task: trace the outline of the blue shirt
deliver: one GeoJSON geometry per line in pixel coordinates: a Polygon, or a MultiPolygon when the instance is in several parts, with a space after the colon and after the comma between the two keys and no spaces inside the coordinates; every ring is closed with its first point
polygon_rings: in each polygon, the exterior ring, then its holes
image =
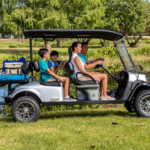
{"type": "Polygon", "coordinates": [[[47,70],[48,69],[49,69],[47,62],[42,59],[41,59],[39,63],[39,70],[41,75],[41,79],[45,82],[46,82],[53,76],[46,74],[41,74],[44,73],[48,73],[47,70]]]}
{"type": "Polygon", "coordinates": [[[52,61],[51,59],[48,63],[49,68],[52,67],[55,69],[53,70],[57,69],[58,65],[62,62],[57,60],[56,63],[52,62],[52,61]]]}
{"type": "Polygon", "coordinates": [[[86,63],[87,58],[85,57],[87,56],[80,54],[82,53],[78,53],[78,55],[83,63],[86,63]]]}

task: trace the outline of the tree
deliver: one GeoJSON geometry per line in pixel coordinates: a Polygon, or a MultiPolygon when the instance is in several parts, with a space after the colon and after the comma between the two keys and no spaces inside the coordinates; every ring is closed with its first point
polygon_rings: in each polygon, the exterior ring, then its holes
{"type": "Polygon", "coordinates": [[[94,29],[98,27],[96,26],[100,26],[103,27],[103,23],[102,18],[105,14],[104,15],[105,8],[100,0],[77,0],[70,0],[70,5],[69,3],[66,7],[68,13],[68,17],[71,24],[71,28],[76,29],[94,29]]]}
{"type": "MultiPolygon", "coordinates": [[[[16,35],[22,36],[23,35],[23,31],[31,29],[44,29],[63,28],[69,28],[69,21],[67,20],[67,16],[66,12],[61,9],[61,4],[63,0],[42,0],[44,1],[38,0],[25,0],[19,2],[16,9],[10,13],[9,13],[6,11],[4,11],[3,22],[4,29],[15,34],[16,35]]],[[[45,40],[45,47],[47,47],[50,51],[50,42],[46,42],[45,40]]]]}
{"type": "Polygon", "coordinates": [[[136,46],[138,42],[142,37],[142,32],[145,32],[147,24],[148,12],[148,1],[142,0],[107,0],[106,5],[107,6],[105,14],[106,22],[105,28],[115,30],[120,32],[125,35],[125,37],[128,43],[131,47],[136,46]],[[128,35],[133,35],[134,39],[129,40],[128,35]],[[135,37],[138,35],[138,38],[135,37]]]}

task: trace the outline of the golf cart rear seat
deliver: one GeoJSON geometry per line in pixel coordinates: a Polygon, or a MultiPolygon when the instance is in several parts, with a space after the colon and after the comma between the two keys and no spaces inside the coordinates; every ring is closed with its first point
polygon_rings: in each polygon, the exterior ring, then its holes
{"type": "MultiPolygon", "coordinates": [[[[40,84],[47,86],[61,86],[62,87],[63,86],[63,82],[61,82],[56,78],[50,74],[46,73],[42,73],[45,74],[50,75],[54,78],[55,78],[56,81],[46,82],[42,81],[42,79],[40,80],[40,84]]],[[[39,72],[39,66],[38,61],[34,60],[36,61],[33,61],[33,70],[36,70],[34,71],[39,72]]],[[[40,76],[41,78],[41,73],[40,76]]]]}
{"type": "Polygon", "coordinates": [[[69,77],[72,81],[76,87],[76,93],[78,101],[91,100],[99,100],[99,85],[98,81],[94,80],[93,77],[88,74],[80,72],[79,71],[76,75],[76,78],[73,78],[72,76],[74,73],[74,68],[71,62],[67,62],[65,65],[65,69],[69,77]],[[89,80],[83,81],[78,80],[77,75],[80,74],[84,75],[89,78],[89,80]]]}
{"type": "Polygon", "coordinates": [[[30,61],[26,61],[22,67],[10,67],[10,68],[8,67],[0,68],[0,70],[5,69],[10,69],[10,73],[2,73],[0,76],[0,86],[3,86],[7,84],[11,84],[10,85],[14,83],[24,83],[29,82],[30,76],[29,78],[28,74],[31,70],[31,64],[30,66],[31,62],[30,61]],[[14,74],[16,73],[12,74],[11,71],[12,70],[17,70],[18,73],[14,74]],[[21,70],[23,71],[18,71],[21,70]]]}

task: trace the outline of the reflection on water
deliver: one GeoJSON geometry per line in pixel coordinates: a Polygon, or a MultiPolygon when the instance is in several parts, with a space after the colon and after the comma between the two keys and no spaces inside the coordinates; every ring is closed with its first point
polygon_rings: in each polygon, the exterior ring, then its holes
{"type": "MultiPolygon", "coordinates": [[[[8,93],[7,86],[4,86],[0,88],[0,102],[4,102],[4,97],[8,95],[8,93]]],[[[0,113],[4,107],[3,105],[0,105],[0,113]]]]}
{"type": "MultiPolygon", "coordinates": [[[[7,85],[5,86],[0,87],[0,102],[4,102],[4,96],[5,98],[8,94],[8,86],[7,85]]],[[[0,112],[3,110],[4,106],[5,105],[0,105],[0,112]]],[[[18,84],[12,84],[11,88],[12,86],[12,88],[18,84]]]]}

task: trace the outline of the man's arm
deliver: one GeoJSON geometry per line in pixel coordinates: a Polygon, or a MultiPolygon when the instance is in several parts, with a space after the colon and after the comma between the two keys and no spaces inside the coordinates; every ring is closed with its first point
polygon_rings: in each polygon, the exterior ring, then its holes
{"type": "Polygon", "coordinates": [[[88,63],[90,64],[84,63],[85,70],[86,69],[90,69],[95,67],[96,65],[101,64],[104,62],[100,60],[98,60],[92,63],[88,63]]]}
{"type": "Polygon", "coordinates": [[[99,61],[104,61],[105,59],[106,58],[102,57],[91,61],[87,60],[86,61],[87,64],[91,64],[96,62],[99,61]]]}

